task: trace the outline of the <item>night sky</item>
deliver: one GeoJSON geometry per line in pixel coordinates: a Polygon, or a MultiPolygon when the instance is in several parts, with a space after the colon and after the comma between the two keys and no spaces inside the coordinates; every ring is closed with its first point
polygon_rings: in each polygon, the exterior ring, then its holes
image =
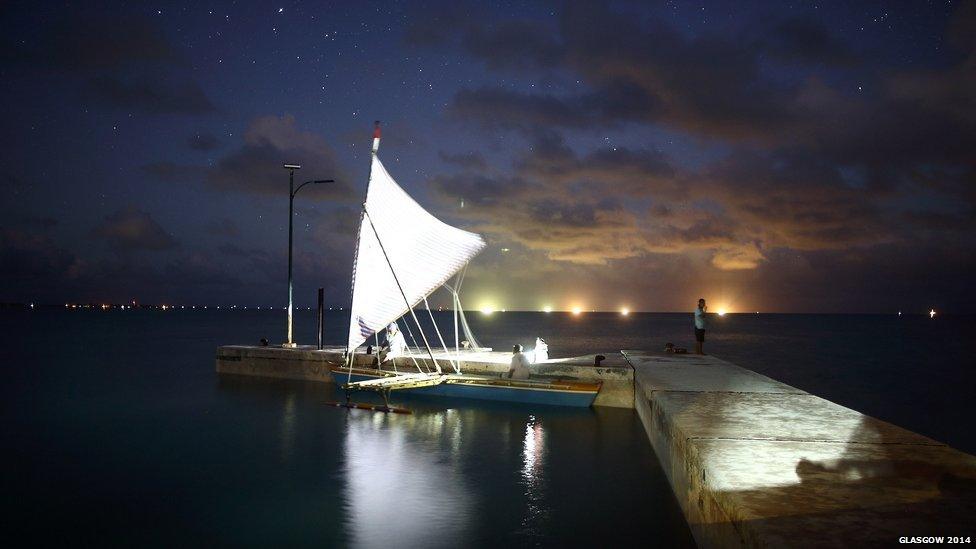
{"type": "Polygon", "coordinates": [[[393,177],[422,204],[444,221],[485,234],[490,246],[470,264],[461,300],[470,308],[690,311],[699,295],[733,311],[828,312],[976,312],[976,5],[951,2],[744,3],[739,2],[571,3],[567,4],[302,2],[89,5],[24,2],[0,6],[0,99],[4,105],[0,151],[0,302],[92,302],[283,306],[286,300],[288,178],[282,162],[302,163],[297,180],[335,178],[336,185],[305,188],[296,200],[296,302],[314,306],[315,288],[325,286],[328,305],[349,307],[353,248],[368,171],[373,120],[384,122],[380,155],[393,177]]]}

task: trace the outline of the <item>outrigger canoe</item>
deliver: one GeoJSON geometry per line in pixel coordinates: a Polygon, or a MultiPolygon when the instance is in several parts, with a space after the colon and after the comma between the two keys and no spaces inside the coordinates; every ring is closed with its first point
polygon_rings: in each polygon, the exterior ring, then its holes
{"type": "Polygon", "coordinates": [[[393,391],[444,397],[500,401],[559,406],[590,407],[602,386],[602,382],[588,382],[558,379],[546,380],[539,379],[515,380],[467,374],[448,373],[444,374],[428,373],[397,373],[371,368],[355,367],[351,369],[344,367],[336,367],[331,370],[333,378],[339,386],[356,390],[393,391]]]}

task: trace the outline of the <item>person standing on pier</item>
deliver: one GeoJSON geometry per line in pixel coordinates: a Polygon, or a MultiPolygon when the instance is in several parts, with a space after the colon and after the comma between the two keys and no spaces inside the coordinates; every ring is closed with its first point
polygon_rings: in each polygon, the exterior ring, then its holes
{"type": "Polygon", "coordinates": [[[703,298],[698,299],[698,306],[694,314],[695,333],[696,345],[696,354],[700,355],[704,355],[703,349],[703,345],[705,338],[705,332],[706,328],[705,317],[707,310],[706,300],[703,298]]]}

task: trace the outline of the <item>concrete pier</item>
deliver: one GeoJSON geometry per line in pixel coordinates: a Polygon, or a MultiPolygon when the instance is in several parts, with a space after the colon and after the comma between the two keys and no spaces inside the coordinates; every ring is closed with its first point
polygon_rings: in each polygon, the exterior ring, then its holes
{"type": "Polygon", "coordinates": [[[936,441],[844,407],[711,356],[655,354],[642,351],[622,351],[635,371],[635,407],[700,547],[863,547],[896,545],[902,537],[941,536],[976,536],[976,458],[936,441]]]}
{"type": "MultiPolygon", "coordinates": [[[[219,347],[216,356],[216,371],[220,373],[333,383],[329,368],[342,362],[343,348],[328,348],[320,351],[312,347],[288,348],[232,345],[219,347]]],[[[634,370],[620,352],[607,352],[599,367],[594,365],[594,355],[549,360],[533,364],[534,376],[604,382],[593,405],[632,408],[634,401],[634,370]]],[[[479,375],[500,375],[508,371],[511,355],[505,352],[462,352],[462,372],[479,375]]],[[[403,371],[416,371],[410,358],[397,359],[397,366],[403,371]]],[[[433,356],[445,369],[450,368],[447,361],[455,355],[438,352],[433,356]]],[[[356,365],[371,366],[375,356],[356,354],[356,365]]],[[[430,360],[417,357],[422,366],[430,360]]]]}

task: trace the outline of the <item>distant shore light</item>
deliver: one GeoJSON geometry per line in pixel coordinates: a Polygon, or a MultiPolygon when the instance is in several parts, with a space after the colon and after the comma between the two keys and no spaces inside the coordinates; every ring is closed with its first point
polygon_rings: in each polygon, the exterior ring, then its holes
{"type": "Polygon", "coordinates": [[[930,318],[934,318],[936,315],[937,314],[935,310],[933,308],[929,313],[930,318]]]}

